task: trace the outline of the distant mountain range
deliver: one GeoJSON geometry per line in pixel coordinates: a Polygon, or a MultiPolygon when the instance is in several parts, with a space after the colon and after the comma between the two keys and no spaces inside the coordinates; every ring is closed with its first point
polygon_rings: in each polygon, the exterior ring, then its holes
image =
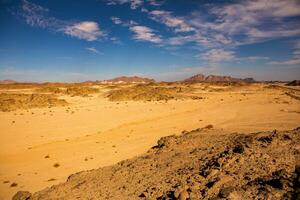
{"type": "Polygon", "coordinates": [[[228,76],[224,76],[212,75],[206,76],[202,74],[198,74],[184,80],[183,81],[183,82],[190,83],[199,83],[203,82],[210,83],[219,83],[217,82],[224,83],[232,83],[249,82],[254,82],[256,81],[252,78],[244,78],[246,79],[235,78],[228,76]]]}
{"type": "Polygon", "coordinates": [[[132,83],[151,83],[156,81],[153,79],[146,78],[135,76],[130,77],[126,76],[119,76],[121,77],[117,77],[112,79],[100,81],[98,82],[103,83],[110,83],[115,84],[132,83]]]}
{"type": "MultiPolygon", "coordinates": [[[[230,77],[232,76],[226,76],[212,75],[206,76],[202,74],[197,74],[195,75],[178,82],[189,83],[251,83],[258,82],[251,78],[243,78],[245,79],[230,77]]],[[[152,83],[157,82],[153,79],[136,76],[122,76],[111,79],[105,80],[103,80],[91,81],[91,80],[83,82],[82,83],[91,85],[94,84],[121,84],[136,83],[140,84],[145,83],[152,83]]],[[[8,79],[4,80],[0,80],[0,84],[17,84],[15,83],[24,84],[35,84],[35,82],[19,82],[14,80],[8,79]]],[[[286,83],[286,85],[293,86],[299,86],[300,84],[300,80],[296,80],[289,82],[283,81],[279,81],[281,83],[286,83]]],[[[273,83],[275,81],[263,81],[261,82],[269,83],[273,83]]]]}
{"type": "Polygon", "coordinates": [[[0,80],[0,84],[12,84],[17,83],[17,81],[11,80],[0,80]]]}

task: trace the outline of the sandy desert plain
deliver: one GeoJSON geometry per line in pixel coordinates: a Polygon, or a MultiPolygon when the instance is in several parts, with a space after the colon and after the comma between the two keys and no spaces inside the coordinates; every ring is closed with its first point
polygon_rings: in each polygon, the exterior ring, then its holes
{"type": "MultiPolygon", "coordinates": [[[[14,199],[199,199],[208,199],[213,197],[233,199],[250,199],[250,194],[270,198],[296,198],[297,175],[297,159],[300,154],[299,129],[295,129],[300,125],[300,86],[286,86],[282,83],[269,84],[265,83],[239,84],[181,83],[121,84],[85,84],[49,83],[47,84],[16,84],[0,85],[0,199],[10,199],[19,191],[28,191],[36,194],[20,193],[14,199]],[[226,172],[226,166],[231,165],[234,158],[237,166],[248,166],[256,168],[247,179],[239,181],[239,189],[222,190],[226,184],[232,185],[232,177],[236,182],[237,172],[233,173],[231,179],[227,177],[230,170],[226,172]],[[285,173],[278,182],[267,179],[257,180],[257,176],[273,176],[280,168],[284,168],[285,173]],[[237,132],[244,137],[233,150],[226,151],[222,148],[231,148],[230,142],[236,141],[237,132]],[[201,149],[203,160],[188,156],[201,149]],[[193,173],[197,168],[198,181],[189,181],[193,173]],[[216,161],[216,156],[227,164],[217,164],[209,161],[216,161]],[[259,165],[249,158],[258,159],[266,158],[259,165]],[[286,186],[282,179],[290,180],[294,185],[286,186]],[[154,162],[158,163],[155,169],[149,168],[154,162]],[[253,136],[254,142],[248,143],[248,139],[253,136]],[[256,189],[260,183],[264,190],[256,189]],[[86,170],[92,170],[73,175],[69,175],[86,170]],[[138,183],[147,181],[140,187],[138,183]],[[250,134],[251,133],[263,134],[263,136],[250,134]],[[148,163],[147,158],[155,160],[148,163]],[[130,166],[138,162],[135,168],[130,166]],[[141,177],[136,184],[136,177],[141,177]],[[191,152],[184,155],[185,150],[191,152]],[[159,162],[159,155],[163,159],[159,162]],[[250,184],[252,189],[247,189],[250,184]]],[[[242,174],[247,169],[238,168],[242,174]]]]}

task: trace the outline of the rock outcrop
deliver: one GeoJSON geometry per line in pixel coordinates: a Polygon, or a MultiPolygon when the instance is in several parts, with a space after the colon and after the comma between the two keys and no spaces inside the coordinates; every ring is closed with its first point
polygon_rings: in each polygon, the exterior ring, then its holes
{"type": "Polygon", "coordinates": [[[119,83],[119,84],[126,83],[152,83],[156,81],[153,79],[146,78],[135,76],[130,77],[126,76],[120,76],[122,77],[117,77],[112,79],[101,81],[99,82],[102,83],[110,83],[114,84],[119,83]]]}
{"type": "Polygon", "coordinates": [[[300,86],[300,80],[296,80],[292,81],[286,84],[288,86],[300,86]]]}
{"type": "Polygon", "coordinates": [[[0,80],[0,84],[12,84],[17,83],[17,81],[11,80],[7,80],[9,79],[5,80],[0,80]]]}
{"type": "Polygon", "coordinates": [[[190,83],[197,83],[201,82],[206,83],[251,83],[256,81],[252,78],[241,79],[239,78],[235,78],[228,76],[210,75],[206,77],[202,74],[198,74],[184,80],[183,82],[190,83]]]}
{"type": "Polygon", "coordinates": [[[14,200],[18,200],[18,196],[28,195],[28,199],[121,199],[179,199],[183,200],[216,199],[300,199],[300,148],[300,128],[288,131],[275,131],[245,134],[231,133],[225,133],[221,130],[203,128],[184,133],[180,136],[173,135],[161,138],[155,146],[146,153],[138,157],[120,162],[115,165],[94,170],[86,171],[71,175],[65,183],[59,184],[35,193],[31,195],[23,192],[15,195],[14,200]]]}

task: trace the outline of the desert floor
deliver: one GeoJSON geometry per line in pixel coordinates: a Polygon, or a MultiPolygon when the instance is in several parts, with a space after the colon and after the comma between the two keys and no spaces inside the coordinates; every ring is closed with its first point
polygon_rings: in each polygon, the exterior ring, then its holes
{"type": "MultiPolygon", "coordinates": [[[[232,90],[211,92],[199,90],[197,94],[205,98],[195,100],[187,99],[183,100],[157,101],[146,102],[140,101],[126,101],[116,102],[110,101],[101,94],[94,94],[90,97],[80,97],[60,96],[68,101],[70,105],[65,107],[37,108],[26,110],[19,110],[8,112],[0,112],[0,199],[10,199],[14,193],[20,190],[37,191],[51,185],[60,183],[65,181],[69,175],[84,170],[88,170],[114,164],[122,160],[134,157],[144,152],[154,145],[160,137],[200,128],[211,124],[214,128],[222,129],[226,132],[252,132],[277,129],[282,130],[292,129],[300,125],[300,102],[277,89],[265,89],[265,85],[257,84],[258,85],[245,86],[232,90]],[[13,188],[11,183],[17,183],[13,188]]],[[[31,92],[27,90],[15,90],[7,92],[31,92]]]]}

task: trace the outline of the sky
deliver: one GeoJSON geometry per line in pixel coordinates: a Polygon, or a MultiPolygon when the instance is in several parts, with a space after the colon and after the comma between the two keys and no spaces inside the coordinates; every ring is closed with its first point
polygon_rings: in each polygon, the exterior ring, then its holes
{"type": "Polygon", "coordinates": [[[11,79],[21,81],[53,81],[74,82],[109,79],[117,76],[124,75],[130,76],[135,75],[167,81],[181,80],[198,73],[220,75],[226,75],[243,78],[252,77],[258,80],[288,80],[300,79],[300,0],[145,0],[78,0],[74,1],[62,0],[0,0],[0,79],[11,79]]]}

